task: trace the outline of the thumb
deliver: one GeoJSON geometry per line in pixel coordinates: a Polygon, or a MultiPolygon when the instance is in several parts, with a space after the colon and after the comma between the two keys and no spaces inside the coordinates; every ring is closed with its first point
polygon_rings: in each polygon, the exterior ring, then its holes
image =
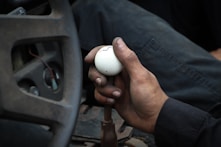
{"type": "Polygon", "coordinates": [[[136,76],[137,72],[140,71],[142,70],[139,70],[143,68],[143,67],[140,62],[138,58],[134,52],[130,49],[129,49],[125,43],[122,38],[118,37],[114,39],[112,45],[113,43],[113,46],[115,54],[121,63],[128,73],[130,77],[132,76],[136,76]]]}

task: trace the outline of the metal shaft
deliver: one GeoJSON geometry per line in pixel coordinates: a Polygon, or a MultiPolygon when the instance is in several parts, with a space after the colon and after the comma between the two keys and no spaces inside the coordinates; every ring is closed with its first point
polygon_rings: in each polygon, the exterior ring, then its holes
{"type": "MultiPolygon", "coordinates": [[[[104,120],[102,121],[102,125],[101,142],[101,147],[118,147],[118,143],[117,136],[115,130],[115,124],[113,123],[112,116],[112,110],[111,106],[107,105],[105,106],[104,107],[104,120]]],[[[114,80],[113,77],[109,77],[108,81],[109,81],[110,84],[113,84],[114,80]]]]}
{"type": "Polygon", "coordinates": [[[102,122],[102,126],[101,143],[101,147],[118,147],[117,134],[116,136],[115,128],[115,124],[114,124],[111,116],[112,110],[110,106],[105,106],[104,109],[104,120],[102,122]]]}

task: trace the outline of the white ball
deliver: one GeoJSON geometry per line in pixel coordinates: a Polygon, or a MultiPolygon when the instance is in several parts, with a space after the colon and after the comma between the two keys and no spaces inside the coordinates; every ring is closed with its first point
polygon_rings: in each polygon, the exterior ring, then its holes
{"type": "Polygon", "coordinates": [[[122,65],[115,55],[113,48],[113,46],[109,45],[104,47],[103,47],[99,50],[95,56],[95,58],[94,63],[95,61],[95,66],[99,72],[107,76],[112,76],[116,75],[121,72],[122,69],[122,65]]]}

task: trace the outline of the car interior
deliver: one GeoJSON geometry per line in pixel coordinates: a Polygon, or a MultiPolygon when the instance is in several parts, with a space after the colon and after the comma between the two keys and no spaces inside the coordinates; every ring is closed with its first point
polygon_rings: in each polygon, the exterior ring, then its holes
{"type": "MultiPolygon", "coordinates": [[[[101,132],[100,125],[103,115],[103,108],[98,105],[93,106],[87,99],[87,92],[83,87],[83,75],[82,54],[72,13],[71,5],[75,2],[73,0],[5,0],[0,2],[0,71],[1,75],[0,80],[0,147],[45,147],[86,146],[91,147],[100,146],[100,136],[101,132]]],[[[113,110],[112,116],[117,130],[117,141],[120,146],[145,146],[151,136],[141,135],[137,135],[135,129],[125,124],[122,118],[113,110]],[[139,140],[142,136],[146,136],[139,140]]]]}

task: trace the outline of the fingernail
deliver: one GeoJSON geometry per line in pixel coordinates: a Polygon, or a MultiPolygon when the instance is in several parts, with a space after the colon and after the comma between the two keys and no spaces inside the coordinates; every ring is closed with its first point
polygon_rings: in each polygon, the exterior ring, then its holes
{"type": "Polygon", "coordinates": [[[121,37],[117,37],[115,40],[116,45],[119,49],[123,49],[123,47],[125,44],[122,38],[121,37]]]}
{"type": "Polygon", "coordinates": [[[114,99],[108,98],[107,97],[107,102],[108,104],[112,104],[116,101],[114,99]]]}
{"type": "Polygon", "coordinates": [[[97,85],[100,85],[98,86],[102,85],[102,81],[101,78],[97,78],[95,81],[97,85]]]}
{"type": "Polygon", "coordinates": [[[120,97],[121,93],[119,91],[115,91],[111,94],[115,97],[120,97]]]}

